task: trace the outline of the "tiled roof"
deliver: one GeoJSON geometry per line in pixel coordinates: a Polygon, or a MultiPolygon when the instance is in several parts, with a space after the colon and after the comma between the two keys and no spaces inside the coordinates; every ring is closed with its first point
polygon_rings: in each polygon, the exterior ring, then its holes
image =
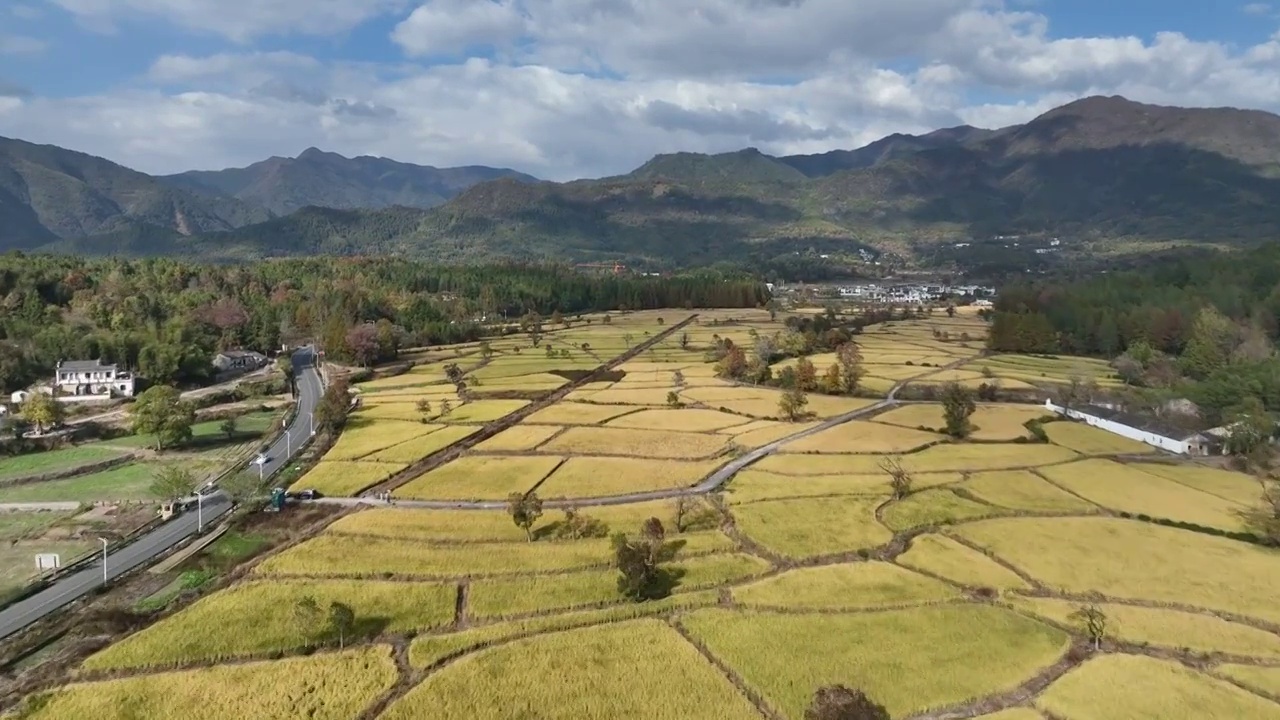
{"type": "Polygon", "coordinates": [[[1176,415],[1177,419],[1157,418],[1094,405],[1078,405],[1070,409],[1099,418],[1122,424],[1135,429],[1156,434],[1174,440],[1184,440],[1203,433],[1206,428],[1197,418],[1176,415]]]}
{"type": "Polygon", "coordinates": [[[109,370],[115,370],[117,366],[113,364],[109,365],[102,364],[101,360],[90,360],[88,361],[64,361],[59,364],[58,369],[67,372],[87,372],[109,370]]]}

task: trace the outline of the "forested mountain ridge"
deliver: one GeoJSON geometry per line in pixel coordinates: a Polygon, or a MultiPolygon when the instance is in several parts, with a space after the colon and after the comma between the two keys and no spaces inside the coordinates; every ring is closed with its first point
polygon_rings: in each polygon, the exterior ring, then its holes
{"type": "Polygon", "coordinates": [[[158,229],[174,237],[232,229],[272,218],[271,213],[231,198],[206,197],[166,185],[153,177],[97,157],[56,147],[0,137],[0,248],[32,248],[61,238],[91,236],[147,228],[158,229]]]}
{"type": "Polygon", "coordinates": [[[295,158],[273,157],[246,167],[212,171],[192,171],[158,178],[163,182],[202,194],[236,198],[250,205],[267,209],[278,215],[286,215],[310,206],[344,209],[376,209],[394,206],[429,208],[441,204],[477,183],[503,178],[532,182],[537,178],[509,169],[474,166],[443,168],[404,163],[380,157],[362,156],[350,158],[310,147],[295,158]]]}
{"type": "MultiPolygon", "coordinates": [[[[1053,110],[1023,125],[991,131],[961,126],[919,136],[891,136],[862,149],[811,156],[772,157],[752,148],[715,155],[684,153],[659,155],[627,175],[562,183],[519,183],[503,180],[478,184],[424,215],[420,224],[396,240],[401,252],[465,259],[495,257],[619,260],[640,266],[677,266],[726,259],[777,264],[797,252],[850,253],[865,248],[925,257],[934,243],[1021,234],[1066,237],[1063,249],[1068,255],[1084,239],[1121,246],[1134,241],[1251,242],[1280,236],[1280,180],[1267,158],[1280,158],[1280,117],[1254,110],[1166,108],[1114,98],[1088,98],[1053,110]]],[[[295,252],[249,226],[235,234],[240,252],[266,254],[295,252]]]]}
{"type": "MultiPolygon", "coordinates": [[[[49,248],[63,251],[153,253],[231,260],[297,255],[386,253],[454,262],[483,262],[494,259],[621,262],[638,267],[671,268],[728,260],[775,267],[803,256],[853,257],[861,251],[890,252],[909,261],[962,262],[961,252],[944,259],[936,250],[963,241],[988,241],[997,236],[1063,237],[1059,258],[1146,247],[1153,243],[1247,244],[1280,236],[1280,116],[1231,108],[1189,109],[1147,105],[1116,97],[1093,97],[1056,108],[1027,123],[994,131],[962,126],[918,136],[894,135],[860,149],[809,156],[772,157],[752,148],[715,155],[680,153],[657,156],[627,175],[562,183],[532,181],[517,175],[473,184],[431,210],[400,206],[332,211],[309,207],[267,222],[183,237],[174,229],[169,244],[153,230],[114,231],[122,246],[70,238],[49,248]]],[[[185,174],[168,182],[216,184],[208,192],[249,192],[245,174],[219,176],[185,174]]],[[[18,210],[8,226],[25,235],[24,248],[40,245],[38,224],[18,210]]],[[[337,155],[308,151],[306,161],[354,163],[337,155]]]]}

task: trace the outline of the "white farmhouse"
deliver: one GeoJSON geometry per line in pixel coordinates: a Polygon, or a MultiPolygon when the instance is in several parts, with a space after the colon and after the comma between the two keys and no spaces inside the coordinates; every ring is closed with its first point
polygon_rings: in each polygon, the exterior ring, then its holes
{"type": "Polygon", "coordinates": [[[131,373],[119,370],[116,364],[103,364],[100,359],[89,361],[61,361],[57,364],[52,387],[56,389],[55,395],[60,399],[70,400],[96,398],[107,398],[119,396],[130,397],[134,395],[135,387],[135,380],[131,373]]]}
{"type": "Polygon", "coordinates": [[[1054,404],[1051,400],[1045,400],[1045,408],[1053,413],[1084,422],[1091,426],[1180,455],[1197,456],[1221,453],[1222,441],[1215,433],[1182,427],[1156,419],[1095,405],[1083,405],[1069,408],[1054,404]]]}

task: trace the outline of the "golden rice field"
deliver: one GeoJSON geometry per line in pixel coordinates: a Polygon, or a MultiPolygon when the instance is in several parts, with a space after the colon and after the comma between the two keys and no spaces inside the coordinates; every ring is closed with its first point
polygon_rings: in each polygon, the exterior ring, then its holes
{"type": "MultiPolygon", "coordinates": [[[[41,700],[32,718],[355,718],[378,702],[377,720],[649,717],[801,720],[816,688],[835,683],[863,689],[897,718],[930,712],[989,720],[1268,720],[1280,717],[1280,550],[1142,521],[1140,515],[1240,531],[1242,510],[1258,506],[1261,488],[1248,476],[1171,458],[1077,423],[1046,423],[1047,443],[1034,440],[1025,424],[1046,414],[1040,406],[980,402],[968,441],[944,437],[939,403],[888,406],[802,438],[787,439],[876,400],[809,395],[814,418],[795,423],[777,420],[779,390],[720,381],[704,356],[717,336],[741,343],[784,329],[783,316],[754,309],[702,311],[697,322],[623,365],[621,378],[590,383],[395,489],[398,505],[345,511],[320,533],[260,558],[243,578],[90,655],[72,682],[41,700]],[[666,530],[665,597],[637,603],[620,595],[609,533],[635,535],[648,518],[658,518],[666,530]],[[495,503],[532,489],[551,504],[572,503],[592,531],[571,540],[569,514],[548,504],[526,534],[504,510],[411,507],[413,500],[495,503]],[[714,493],[680,504],[673,498],[600,505],[617,495],[689,489],[744,452],[780,441],[778,450],[748,464],[714,493]],[[358,629],[342,653],[326,628],[300,628],[291,608],[303,596],[352,606],[358,629]],[[1068,656],[1068,645],[1085,641],[1075,614],[1088,597],[1107,615],[1116,648],[1068,656]],[[911,475],[911,493],[895,500],[884,463],[893,455],[911,475]],[[1139,646],[1189,663],[1123,653],[1139,646]],[[1061,675],[1047,685],[1036,677],[1061,661],[1061,675]],[[674,390],[684,407],[667,405],[674,390]]],[[[690,314],[669,310],[599,315],[544,329],[543,343],[571,354],[550,359],[523,334],[492,339],[493,357],[482,358],[476,344],[419,354],[426,362],[401,375],[361,384],[362,406],[327,457],[295,484],[331,495],[356,494],[531,402],[483,396],[486,390],[527,398],[563,385],[559,371],[593,369],[690,314]],[[456,359],[475,379],[476,399],[460,404],[442,369],[456,359]],[[420,400],[454,407],[422,422],[420,400]]],[[[859,337],[871,387],[887,389],[905,380],[987,382],[1031,388],[1085,373],[1113,382],[1104,362],[1071,358],[979,357],[986,324],[965,309],[866,328],[859,337]]]]}
{"type": "Polygon", "coordinates": [[[217,661],[295,649],[323,640],[320,627],[301,633],[290,616],[295,601],[308,595],[324,606],[336,601],[350,605],[360,617],[367,618],[366,627],[356,628],[362,635],[427,630],[452,623],[457,590],[455,585],[377,581],[330,580],[298,581],[257,581],[245,583],[205,598],[177,614],[167,618],[91,656],[82,666],[87,670],[107,670],[152,667],[201,661],[217,661]],[[214,632],[191,632],[195,627],[218,629],[214,632]]]}
{"type": "Polygon", "coordinates": [[[1084,720],[1111,718],[1156,718],[1163,720],[1198,720],[1202,718],[1237,718],[1241,720],[1269,720],[1278,716],[1276,704],[1228,683],[1173,662],[1143,656],[1114,654],[1092,659],[1055,682],[1036,700],[1036,707],[1060,717],[1084,720]]]}
{"type": "Polygon", "coordinates": [[[43,698],[25,718],[29,720],[67,720],[71,718],[92,718],[96,720],[127,720],[177,718],[196,720],[224,720],[229,717],[257,720],[303,717],[318,720],[347,720],[356,716],[396,682],[397,672],[389,646],[373,645],[361,648],[265,662],[219,666],[68,685],[43,698]]]}
{"type": "MultiPolygon", "coordinates": [[[[1037,406],[1005,404],[979,404],[970,421],[974,428],[970,436],[973,440],[1010,441],[1030,434],[1025,424],[1029,421],[1048,416],[1047,411],[1037,406]]],[[[895,408],[875,416],[874,421],[905,428],[926,428],[933,431],[941,431],[945,426],[941,403],[914,403],[895,408]]]]}
{"type": "Polygon", "coordinates": [[[1058,466],[1043,468],[1039,471],[1047,479],[1062,488],[1100,506],[1114,510],[1146,515],[1230,530],[1246,529],[1240,515],[1246,506],[1110,460],[1089,459],[1058,466]]]}
{"type": "Polygon", "coordinates": [[[1085,455],[1154,454],[1156,449],[1144,443],[1117,435],[1082,423],[1070,422],[1051,422],[1043,426],[1049,440],[1055,444],[1068,448],[1085,455]]]}
{"type": "Polygon", "coordinates": [[[932,534],[922,534],[913,539],[908,550],[897,558],[897,563],[907,568],[926,572],[966,588],[992,587],[1001,590],[1031,590],[1030,585],[1014,572],[988,557],[944,535],[932,534]]]}

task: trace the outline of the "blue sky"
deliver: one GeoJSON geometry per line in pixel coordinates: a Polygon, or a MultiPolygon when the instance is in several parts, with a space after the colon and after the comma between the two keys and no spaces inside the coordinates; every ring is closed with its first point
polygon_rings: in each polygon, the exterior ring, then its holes
{"type": "Polygon", "coordinates": [[[918,132],[961,123],[993,127],[1027,120],[1040,112],[1088,94],[1119,94],[1150,103],[1280,108],[1280,16],[1275,5],[1130,0],[757,0],[15,0],[0,7],[0,135],[65,145],[153,173],[241,165],[275,154],[292,155],[312,145],[347,154],[375,154],[434,165],[482,163],[509,166],[555,179],[623,172],[658,152],[730,150],[750,145],[778,154],[855,147],[892,132],[918,132]]]}

